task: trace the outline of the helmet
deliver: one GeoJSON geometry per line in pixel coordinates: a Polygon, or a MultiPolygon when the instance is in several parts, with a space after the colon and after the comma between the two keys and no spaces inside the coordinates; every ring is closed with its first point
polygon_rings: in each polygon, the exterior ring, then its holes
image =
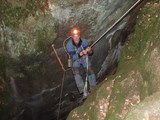
{"type": "Polygon", "coordinates": [[[78,28],[72,28],[70,32],[70,35],[73,36],[77,35],[80,36],[80,29],[78,28]]]}

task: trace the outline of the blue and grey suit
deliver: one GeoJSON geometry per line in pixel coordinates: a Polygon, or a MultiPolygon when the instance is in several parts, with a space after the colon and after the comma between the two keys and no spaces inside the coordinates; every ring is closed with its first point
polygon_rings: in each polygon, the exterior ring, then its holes
{"type": "MultiPolygon", "coordinates": [[[[87,65],[86,62],[86,57],[84,56],[81,57],[80,54],[79,56],[80,52],[81,52],[88,47],[88,41],[86,39],[80,38],[80,41],[78,45],[77,46],[71,38],[69,41],[68,41],[66,46],[67,50],[71,57],[73,62],[72,68],[74,76],[76,83],[77,86],[80,93],[80,94],[83,93],[84,86],[84,82],[81,75],[80,74],[80,68],[81,64],[86,70],[87,65]]],[[[89,60],[88,63],[88,68],[89,80],[90,88],[93,89],[91,88],[95,87],[96,83],[96,77],[93,71],[91,66],[91,62],[89,60]]]]}

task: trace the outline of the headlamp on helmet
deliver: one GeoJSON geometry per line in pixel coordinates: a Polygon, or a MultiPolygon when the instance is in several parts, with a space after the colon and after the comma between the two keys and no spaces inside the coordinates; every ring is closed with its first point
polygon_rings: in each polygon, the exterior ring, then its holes
{"type": "Polygon", "coordinates": [[[80,29],[78,28],[72,28],[70,33],[72,37],[73,36],[80,36],[80,29]]]}

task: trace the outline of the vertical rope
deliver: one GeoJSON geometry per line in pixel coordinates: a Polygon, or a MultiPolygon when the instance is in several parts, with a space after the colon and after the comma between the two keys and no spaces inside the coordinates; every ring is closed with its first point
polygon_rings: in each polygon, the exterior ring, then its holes
{"type": "MultiPolygon", "coordinates": [[[[61,84],[60,98],[59,102],[58,111],[57,120],[59,120],[59,118],[61,106],[62,99],[63,89],[65,76],[67,70],[65,69],[63,63],[62,63],[60,58],[59,57],[57,52],[54,46],[54,43],[52,46],[54,52],[61,67],[63,71],[62,83],[61,84]]],[[[68,70],[69,70],[69,69],[68,68],[68,70]]]]}
{"type": "Polygon", "coordinates": [[[88,55],[86,55],[86,76],[84,88],[84,97],[86,97],[88,92],[88,68],[89,70],[88,61],[88,55]]]}
{"type": "Polygon", "coordinates": [[[62,81],[61,86],[62,84],[61,88],[60,97],[58,111],[57,120],[59,120],[59,118],[61,106],[62,97],[63,91],[64,82],[66,71],[64,71],[63,74],[62,81]]]}

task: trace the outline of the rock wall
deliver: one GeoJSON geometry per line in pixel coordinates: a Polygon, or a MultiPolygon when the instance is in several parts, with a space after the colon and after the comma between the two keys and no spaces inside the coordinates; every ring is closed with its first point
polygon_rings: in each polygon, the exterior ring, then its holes
{"type": "MultiPolygon", "coordinates": [[[[11,97],[12,105],[16,107],[14,112],[9,116],[14,117],[25,115],[20,119],[24,119],[26,115],[32,117],[32,111],[35,119],[46,119],[41,117],[47,108],[51,114],[55,117],[57,115],[57,111],[60,87],[63,73],[50,45],[54,43],[60,57],[66,68],[67,62],[67,56],[62,46],[63,40],[69,36],[69,30],[74,26],[78,26],[82,32],[82,37],[87,38],[91,43],[101,36],[113,23],[131,7],[136,0],[123,0],[119,1],[115,0],[69,0],[65,1],[51,0],[25,0],[21,1],[17,0],[10,1],[2,0],[0,4],[0,13],[1,27],[0,31],[1,35],[0,40],[0,54],[5,62],[2,61],[1,64],[6,64],[2,71],[6,75],[1,77],[8,83],[8,88],[10,88],[11,97]]],[[[110,72],[117,67],[117,63],[119,60],[121,47],[127,36],[120,40],[119,37],[129,33],[126,29],[129,21],[129,16],[128,16],[97,44],[93,47],[94,51],[94,54],[92,58],[94,70],[99,81],[98,82],[102,81],[102,77],[110,72]],[[110,53],[107,52],[110,48],[110,53]]],[[[68,71],[66,76],[63,97],[70,100],[73,96],[67,93],[72,92],[77,90],[73,78],[72,71],[68,71]]],[[[69,111],[78,105],[73,103],[76,101],[69,103],[74,107],[63,109],[62,116],[69,111]]]]}

